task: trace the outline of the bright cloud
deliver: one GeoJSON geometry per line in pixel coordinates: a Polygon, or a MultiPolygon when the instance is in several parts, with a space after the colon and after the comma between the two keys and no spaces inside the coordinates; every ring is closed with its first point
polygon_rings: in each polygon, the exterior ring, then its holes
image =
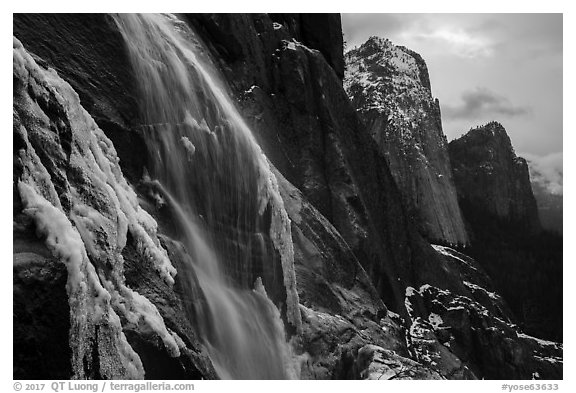
{"type": "Polygon", "coordinates": [[[563,191],[563,155],[562,151],[557,153],[552,153],[545,156],[540,156],[527,153],[518,154],[527,160],[530,168],[530,176],[532,181],[540,184],[549,190],[550,193],[558,195],[562,195],[563,191]]]}
{"type": "Polygon", "coordinates": [[[470,58],[489,57],[494,54],[494,50],[489,39],[479,34],[471,34],[460,28],[443,28],[427,33],[419,33],[413,36],[417,40],[428,41],[450,51],[453,55],[461,57],[470,58]]]}

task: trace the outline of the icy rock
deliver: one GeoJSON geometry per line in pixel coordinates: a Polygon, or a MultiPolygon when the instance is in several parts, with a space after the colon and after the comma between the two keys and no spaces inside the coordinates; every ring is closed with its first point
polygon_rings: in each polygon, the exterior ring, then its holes
{"type": "Polygon", "coordinates": [[[156,307],[147,299],[124,285],[122,249],[126,246],[128,232],[131,236],[141,257],[148,259],[167,283],[172,284],[176,273],[156,234],[158,224],[139,205],[135,192],[123,176],[114,146],[80,104],[78,96],[70,86],[60,78],[54,70],[39,67],[18,40],[14,38],[14,99],[15,135],[20,138],[22,147],[18,153],[18,164],[22,169],[18,187],[24,214],[32,218],[37,231],[54,257],[66,265],[68,273],[67,290],[70,307],[70,345],[72,349],[72,368],[75,378],[86,378],[100,375],[105,378],[140,379],[145,378],[142,362],[125,337],[120,316],[134,326],[135,331],[148,332],[159,336],[172,356],[179,356],[178,344],[167,329],[156,307]],[[39,148],[52,159],[43,162],[38,157],[39,148]],[[43,139],[43,144],[31,143],[43,139]],[[44,165],[51,165],[49,171],[44,165]]]}

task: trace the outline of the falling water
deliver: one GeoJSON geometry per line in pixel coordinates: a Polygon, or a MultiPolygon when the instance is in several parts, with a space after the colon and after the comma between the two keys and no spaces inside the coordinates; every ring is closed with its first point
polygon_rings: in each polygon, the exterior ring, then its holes
{"type": "Polygon", "coordinates": [[[278,193],[276,180],[263,153],[227,95],[205,55],[202,44],[185,22],[172,15],[123,15],[113,16],[126,42],[141,93],[142,127],[151,159],[148,182],[158,191],[158,199],[169,206],[189,262],[178,274],[188,274],[191,288],[197,281],[205,301],[195,303],[193,322],[198,329],[213,363],[220,377],[241,379],[290,378],[295,376],[291,366],[291,356],[279,310],[270,299],[263,286],[261,276],[269,277],[269,282],[278,279],[283,289],[287,321],[298,330],[300,323],[293,265],[293,254],[289,221],[278,193]],[[268,250],[265,239],[274,246],[282,261],[274,264],[274,253],[268,250]],[[259,263],[254,261],[256,253],[260,259],[259,263]]]}

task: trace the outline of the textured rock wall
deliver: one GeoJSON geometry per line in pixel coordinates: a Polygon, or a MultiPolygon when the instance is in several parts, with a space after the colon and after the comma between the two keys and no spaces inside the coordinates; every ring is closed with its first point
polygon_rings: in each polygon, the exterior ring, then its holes
{"type": "Polygon", "coordinates": [[[330,65],[341,79],[344,77],[343,36],[340,14],[319,14],[270,14],[270,18],[275,22],[288,28],[293,38],[303,43],[310,48],[319,50],[330,65]]]}
{"type": "Polygon", "coordinates": [[[347,66],[344,83],[346,91],[371,135],[377,143],[407,204],[411,208],[422,233],[429,239],[452,244],[465,244],[469,242],[458,203],[452,176],[446,141],[442,128],[439,104],[432,96],[427,67],[420,55],[403,47],[396,46],[386,39],[373,37],[361,46],[348,52],[345,57],[347,66]]]}
{"type": "MultiPolygon", "coordinates": [[[[159,208],[155,201],[159,192],[144,181],[146,168],[152,166],[143,128],[145,122],[141,117],[139,105],[141,100],[123,39],[114,21],[108,14],[17,14],[14,18],[14,32],[40,63],[53,68],[68,82],[78,94],[83,106],[113,143],[118,155],[123,172],[130,184],[134,185],[138,194],[146,204],[146,208],[159,222],[159,231],[170,239],[178,238],[178,233],[170,216],[173,212],[168,207],[159,208]]],[[[223,240],[223,252],[242,253],[251,264],[248,268],[250,277],[244,280],[252,285],[257,274],[262,275],[269,295],[275,300],[285,302],[285,290],[282,280],[280,258],[268,236],[264,237],[264,253],[258,248],[234,243],[233,233],[223,240]],[[273,258],[272,263],[262,258],[273,258]]],[[[234,229],[226,226],[227,232],[234,229]]]]}
{"type": "MultiPolygon", "coordinates": [[[[166,374],[175,377],[214,377],[214,373],[189,323],[185,323],[181,301],[176,294],[174,277],[176,271],[158,237],[156,221],[140,207],[135,193],[126,181],[118,164],[118,157],[112,143],[80,104],[78,94],[52,69],[39,66],[18,40],[14,38],[14,100],[13,104],[15,216],[14,222],[16,285],[15,303],[28,296],[17,276],[32,275],[44,260],[44,272],[36,278],[43,284],[31,291],[45,298],[54,293],[51,312],[61,321],[68,319],[70,324],[66,335],[58,329],[67,327],[63,324],[29,325],[30,315],[22,311],[14,321],[15,330],[31,331],[30,337],[21,336],[14,346],[28,348],[37,337],[52,331],[50,343],[40,348],[46,348],[57,343],[71,352],[56,350],[55,363],[65,365],[60,372],[64,378],[140,379],[145,377],[149,365],[147,355],[172,367],[166,374]],[[139,285],[128,286],[124,271],[137,259],[136,270],[148,284],[141,293],[139,285]],[[62,271],[54,261],[65,267],[67,277],[62,288],[62,271]],[[60,303],[63,289],[67,295],[68,307],[60,303]],[[141,348],[141,357],[133,348],[141,348]],[[29,234],[35,232],[38,240],[29,234]],[[68,336],[67,342],[58,342],[68,336]]],[[[17,373],[31,373],[21,364],[17,364],[17,373]]],[[[34,304],[29,301],[28,311],[34,304]]]]}
{"type": "Polygon", "coordinates": [[[528,231],[537,232],[541,229],[538,214],[536,202],[532,190],[527,162],[522,158],[516,156],[509,137],[502,125],[496,122],[492,122],[485,125],[471,130],[460,138],[450,142],[449,147],[450,156],[452,163],[454,177],[459,197],[466,203],[489,212],[507,221],[518,224],[528,231]]]}
{"type": "MultiPolygon", "coordinates": [[[[123,43],[111,20],[107,16],[37,15],[16,15],[14,32],[25,40],[25,45],[43,56],[36,58],[38,62],[56,68],[78,93],[80,101],[113,143],[120,159],[120,165],[130,183],[139,185],[136,189],[144,206],[156,219],[159,225],[159,234],[171,260],[178,270],[184,269],[187,256],[182,253],[182,247],[171,237],[173,230],[169,211],[158,208],[150,197],[155,192],[140,182],[147,163],[147,151],[142,140],[135,88],[129,70],[129,61],[123,48],[123,43]]],[[[304,295],[303,306],[313,307],[317,310],[348,315],[349,320],[342,326],[345,330],[352,328],[356,333],[351,337],[361,337],[367,327],[376,333],[380,331],[379,320],[387,311],[370,279],[344,240],[320,213],[314,210],[311,214],[300,213],[304,220],[294,228],[298,275],[303,283],[297,289],[304,295]],[[317,262],[310,266],[307,256],[317,254],[324,267],[317,262]]],[[[123,252],[126,284],[153,300],[163,315],[167,315],[174,329],[184,330],[193,336],[195,330],[192,307],[188,302],[180,303],[177,292],[197,293],[198,297],[192,302],[203,302],[198,289],[191,283],[181,282],[176,275],[176,295],[158,286],[150,275],[149,267],[137,264],[138,254],[128,245],[123,252]]],[[[311,352],[313,359],[304,373],[309,377],[324,378],[336,375],[342,356],[337,345],[347,339],[335,333],[329,340],[331,344],[311,352]]],[[[163,365],[173,364],[139,336],[127,331],[126,336],[139,356],[148,375],[186,375],[187,370],[173,365],[167,370],[163,365]]],[[[321,324],[307,327],[309,333],[303,344],[306,352],[315,334],[324,335],[321,324]]],[[[352,340],[348,350],[353,352],[360,346],[373,341],[352,340]]],[[[199,376],[214,377],[213,371],[206,371],[208,366],[199,366],[199,376]]],[[[23,372],[27,372],[25,365],[40,361],[37,356],[31,356],[27,363],[21,363],[23,372]]],[[[325,68],[324,72],[334,73],[319,53],[315,52],[325,68]]],[[[389,339],[380,334],[378,344],[387,348],[389,339]]],[[[257,68],[246,68],[246,75],[258,77],[257,68]]],[[[15,204],[15,214],[21,214],[21,207],[15,204]]],[[[307,317],[309,321],[316,319],[309,311],[307,317]]],[[[274,30],[274,24],[268,18],[270,30],[274,30]]],[[[234,23],[236,18],[228,18],[226,23],[234,23]]],[[[23,322],[18,329],[30,328],[23,322]]],[[[225,42],[229,43],[233,36],[226,36],[225,42]]],[[[215,41],[207,41],[209,45],[218,45],[215,41]]],[[[47,158],[53,154],[49,151],[45,151],[47,158]]],[[[58,290],[57,285],[46,290],[58,290]]],[[[19,341],[17,345],[22,346],[25,342],[19,341]]],[[[273,293],[275,288],[266,287],[273,293]]],[[[268,72],[267,65],[261,69],[268,72]]],[[[261,258],[271,257],[265,253],[261,258]]],[[[62,362],[67,362],[63,354],[62,362]]]]}
{"type": "Polygon", "coordinates": [[[443,281],[444,273],[436,270],[435,254],[413,227],[385,159],[370,136],[365,131],[342,86],[336,71],[326,60],[322,53],[294,40],[288,27],[273,21],[268,15],[190,15],[192,22],[208,43],[217,34],[208,31],[219,26],[242,43],[240,49],[234,59],[220,53],[230,52],[224,45],[214,44],[210,45],[244,113],[264,150],[275,166],[339,232],[365,269],[381,297],[390,308],[403,313],[404,283],[431,280],[443,281]]]}
{"type": "MultiPolygon", "coordinates": [[[[485,341],[490,327],[500,327],[498,318],[509,323],[512,318],[500,298],[494,299],[491,281],[468,266],[474,262],[439,246],[431,247],[415,229],[385,159],[372,137],[366,132],[343,89],[336,53],[332,43],[339,21],[333,16],[315,16],[316,33],[306,32],[306,16],[228,15],[189,15],[189,20],[203,37],[274,169],[291,224],[298,291],[303,333],[292,338],[300,356],[301,378],[364,378],[385,379],[487,377],[495,376],[483,364],[484,359],[496,369],[511,361],[524,361],[526,357],[512,358],[522,344],[516,328],[507,325],[505,342],[514,342],[493,356],[483,345],[502,341],[485,341]],[[449,310],[455,297],[462,311],[452,320],[442,314],[444,325],[432,316],[449,310]],[[437,355],[443,361],[432,364],[437,355]],[[429,338],[433,346],[424,345],[429,338]]],[[[81,104],[93,119],[116,149],[121,171],[129,182],[138,185],[148,158],[139,129],[137,102],[121,38],[108,17],[100,15],[15,15],[14,32],[26,48],[44,58],[34,57],[41,67],[50,66],[79,93],[75,105],[81,104]]],[[[14,186],[15,305],[23,305],[15,315],[15,330],[31,333],[15,336],[15,346],[26,349],[15,360],[15,375],[35,376],[34,369],[41,364],[45,377],[70,376],[70,352],[64,349],[54,360],[60,373],[40,360],[55,348],[66,348],[68,324],[54,324],[50,313],[57,313],[62,321],[70,311],[66,298],[66,271],[41,240],[36,238],[34,222],[24,213],[19,190],[14,186]],[[45,310],[28,300],[48,297],[52,297],[45,310]],[[31,337],[52,337],[40,346],[31,337]]],[[[194,282],[181,282],[177,273],[173,288],[160,278],[152,264],[142,264],[134,239],[129,236],[122,252],[124,285],[146,298],[156,307],[168,328],[182,338],[189,352],[182,349],[179,357],[172,357],[157,334],[143,335],[135,326],[123,326],[125,335],[150,378],[207,378],[216,377],[197,337],[192,303],[204,301],[194,282]],[[181,299],[180,293],[195,293],[194,299],[181,299]]],[[[54,176],[55,189],[75,188],[101,202],[99,189],[71,170],[63,180],[57,175],[73,165],[60,156],[75,149],[58,120],[64,115],[49,104],[45,112],[54,122],[37,135],[62,136],[53,151],[34,141],[32,145],[54,176]]],[[[136,189],[141,204],[158,222],[158,239],[178,272],[185,268],[186,255],[171,235],[174,230],[169,212],[156,207],[148,189],[142,183],[136,189]]],[[[527,338],[549,368],[543,377],[561,374],[561,347],[527,338]]],[[[22,178],[21,151],[31,151],[19,131],[22,120],[15,116],[14,185],[22,178]]],[[[528,379],[537,368],[532,364],[513,375],[528,379]]],[[[93,257],[91,263],[108,275],[107,264],[93,257]]],[[[425,74],[421,72],[420,81],[427,86],[425,74]]]]}
{"type": "Polygon", "coordinates": [[[450,143],[449,150],[461,206],[469,226],[469,232],[473,238],[472,246],[466,251],[484,267],[492,278],[499,292],[507,301],[524,330],[532,335],[555,340],[562,340],[562,280],[563,274],[562,237],[542,230],[538,215],[537,205],[532,190],[526,161],[516,155],[504,127],[495,121],[471,130],[466,135],[450,143]]]}
{"type": "Polygon", "coordinates": [[[79,95],[81,104],[91,115],[99,126],[112,140],[122,162],[123,171],[129,180],[134,182],[140,179],[147,160],[146,146],[139,131],[139,122],[138,105],[135,82],[131,73],[129,57],[124,48],[123,39],[112,18],[105,14],[79,14],[75,15],[57,14],[14,14],[13,27],[14,34],[36,58],[39,63],[55,69],[62,78],[66,80],[79,95]]]}

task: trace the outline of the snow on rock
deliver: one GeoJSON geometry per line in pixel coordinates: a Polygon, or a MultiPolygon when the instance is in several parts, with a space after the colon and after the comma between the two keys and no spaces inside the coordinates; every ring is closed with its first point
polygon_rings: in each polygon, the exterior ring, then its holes
{"type": "Polygon", "coordinates": [[[344,86],[351,100],[362,98],[363,103],[358,109],[362,112],[374,110],[387,114],[387,118],[398,126],[405,137],[404,142],[409,144],[411,140],[410,124],[426,116],[426,112],[420,110],[419,106],[407,101],[428,101],[432,100],[431,92],[420,79],[419,67],[415,59],[405,48],[394,45],[389,40],[373,37],[359,49],[350,51],[346,55],[348,65],[344,82],[344,86]],[[375,48],[370,51],[371,55],[362,54],[363,47],[371,42],[375,48]]]}
{"type": "Polygon", "coordinates": [[[153,304],[145,297],[122,284],[117,289],[112,282],[103,279],[104,285],[109,291],[114,309],[118,310],[128,320],[124,327],[130,327],[139,332],[144,334],[148,334],[152,333],[158,335],[162,341],[167,351],[172,357],[176,357],[180,356],[180,348],[182,348],[182,340],[174,333],[168,330],[161,315],[153,304]]]}
{"type": "Polygon", "coordinates": [[[106,325],[109,330],[109,339],[113,340],[113,345],[118,351],[116,359],[99,359],[106,365],[119,362],[120,370],[113,370],[109,376],[121,376],[126,379],[142,379],[144,375],[144,370],[140,359],[127,342],[122,329],[118,316],[112,308],[110,302],[111,298],[110,294],[100,283],[97,273],[88,258],[84,244],[78,232],[62,211],[55,207],[35,191],[33,187],[20,181],[18,187],[24,206],[24,213],[33,218],[39,235],[44,236],[46,245],[53,255],[64,263],[68,269],[67,291],[69,300],[71,319],[70,344],[73,350],[72,365],[76,377],[83,378],[85,374],[83,362],[92,356],[90,345],[91,337],[89,332],[92,327],[98,325],[106,325]]]}
{"type": "Polygon", "coordinates": [[[195,152],[196,149],[193,143],[185,136],[181,137],[181,142],[187,152],[188,160],[190,161],[195,152]]]}
{"type": "Polygon", "coordinates": [[[386,160],[405,200],[409,202],[419,214],[421,231],[429,238],[451,244],[468,244],[468,238],[457,199],[448,156],[446,138],[442,130],[439,104],[432,95],[426,64],[420,56],[407,48],[395,45],[386,39],[371,37],[366,43],[350,51],[345,55],[347,67],[345,72],[344,85],[345,90],[386,160]]]}
{"type": "Polygon", "coordinates": [[[467,281],[463,281],[464,285],[465,285],[473,291],[481,291],[488,295],[491,299],[497,300],[500,296],[498,295],[494,292],[487,291],[487,290],[475,284],[471,283],[467,281]]]}
{"type": "Polygon", "coordinates": [[[437,329],[441,326],[443,325],[443,321],[441,317],[437,314],[433,313],[430,313],[428,317],[428,320],[433,329],[437,329]]]}
{"type": "Polygon", "coordinates": [[[15,133],[24,145],[17,154],[23,170],[17,185],[25,214],[33,219],[38,234],[55,257],[66,265],[68,273],[67,289],[71,318],[70,344],[73,354],[72,365],[75,378],[83,379],[95,375],[118,379],[145,378],[141,360],[126,339],[122,329],[128,327],[139,332],[159,336],[170,356],[178,356],[181,347],[173,332],[169,331],[155,306],[146,298],[125,285],[122,251],[130,235],[142,260],[150,262],[162,279],[169,285],[173,285],[176,272],[158,238],[156,221],[139,206],[136,194],[123,176],[114,146],[80,104],[78,95],[54,70],[41,68],[18,40],[14,37],[14,111],[15,133]],[[38,156],[38,149],[52,160],[43,162],[52,165],[49,172],[38,156]],[[97,364],[93,358],[94,352],[98,353],[97,364]],[[32,139],[43,143],[31,143],[32,139]]]}
{"type": "Polygon", "coordinates": [[[453,272],[457,280],[461,283],[460,288],[455,294],[468,297],[475,302],[483,306],[489,311],[492,317],[510,323],[515,319],[511,310],[506,302],[496,290],[495,285],[492,280],[478,263],[472,258],[451,248],[437,245],[431,245],[447,265],[447,269],[453,272]]]}
{"type": "Polygon", "coordinates": [[[533,194],[533,188],[530,182],[528,165],[524,159],[516,155],[510,138],[503,125],[494,120],[483,125],[471,129],[464,135],[450,142],[448,147],[453,171],[454,179],[460,198],[466,201],[470,208],[485,211],[523,227],[525,231],[536,233],[541,230],[537,204],[533,194]]]}
{"type": "Polygon", "coordinates": [[[478,268],[472,263],[464,258],[463,259],[463,254],[458,253],[458,252],[451,248],[444,246],[432,244],[432,247],[439,253],[450,258],[456,259],[457,260],[463,264],[467,265],[469,267],[474,270],[478,270],[478,268]]]}
{"type": "Polygon", "coordinates": [[[407,287],[405,291],[405,302],[404,300],[405,307],[408,313],[411,314],[413,311],[412,302],[411,304],[410,298],[415,295],[416,291],[413,287],[407,287]]]}
{"type": "MultiPolygon", "coordinates": [[[[544,379],[556,379],[562,372],[562,345],[528,336],[521,332],[518,326],[495,315],[480,303],[467,297],[426,284],[421,286],[419,290],[409,287],[406,292],[407,311],[409,316],[408,345],[416,360],[450,379],[484,378],[488,379],[501,378],[530,379],[536,373],[544,379]],[[475,343],[480,343],[487,349],[482,352],[479,359],[470,358],[468,354],[474,350],[475,343]],[[418,304],[418,310],[411,305],[418,304]]],[[[475,290],[484,290],[479,286],[467,281],[467,285],[475,290]]]]}
{"type": "Polygon", "coordinates": [[[289,50],[296,50],[296,46],[295,42],[291,41],[285,41],[285,48],[289,50]]]}
{"type": "Polygon", "coordinates": [[[562,348],[562,344],[546,340],[541,339],[521,333],[517,333],[517,337],[524,339],[531,340],[537,343],[541,346],[546,347],[551,347],[555,349],[560,349],[562,348]]]}
{"type": "Polygon", "coordinates": [[[258,147],[259,151],[261,176],[258,187],[259,203],[259,215],[263,214],[267,206],[271,206],[272,214],[270,232],[270,236],[274,246],[280,255],[283,272],[284,285],[286,290],[287,312],[287,320],[294,326],[298,332],[302,332],[302,323],[299,305],[299,299],[296,285],[296,275],[294,265],[294,247],[292,239],[291,226],[291,221],[289,217],[279,190],[278,181],[272,170],[272,165],[262,151],[258,147]]]}
{"type": "Polygon", "coordinates": [[[400,356],[393,351],[382,348],[376,345],[366,345],[358,350],[357,366],[360,371],[360,378],[368,380],[410,380],[419,379],[440,380],[444,379],[440,374],[410,359],[400,356]]]}

